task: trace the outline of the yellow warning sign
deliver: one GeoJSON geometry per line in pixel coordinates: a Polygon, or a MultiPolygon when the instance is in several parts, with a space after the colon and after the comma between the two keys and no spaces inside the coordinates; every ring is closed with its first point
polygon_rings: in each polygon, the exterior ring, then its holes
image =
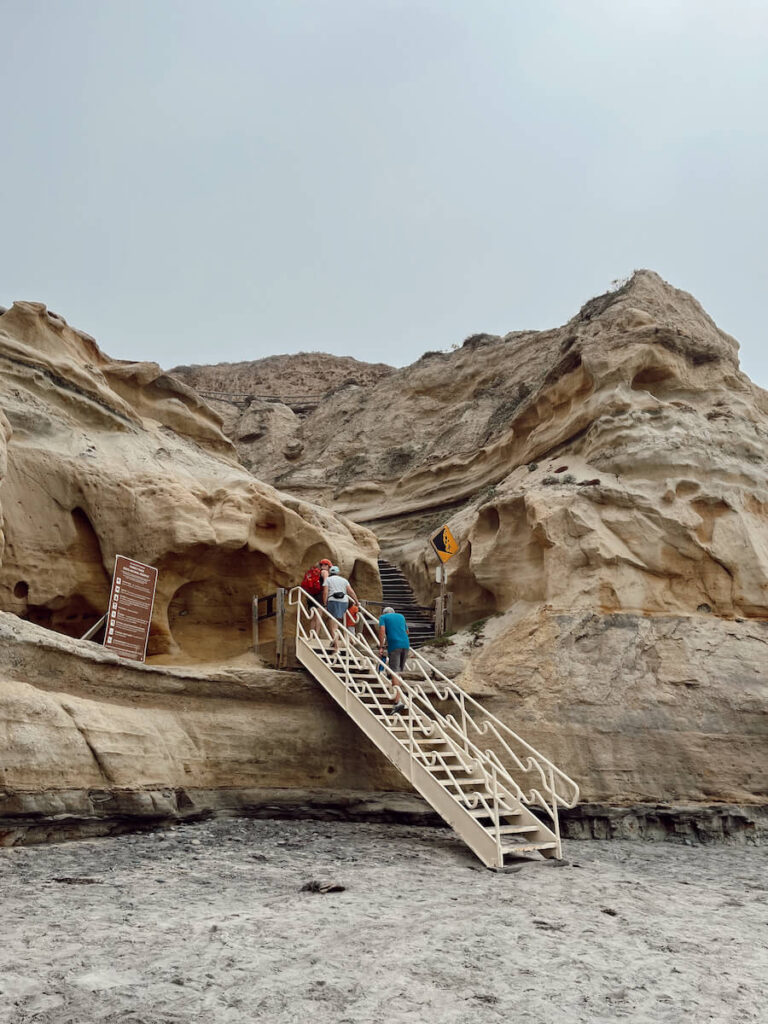
{"type": "Polygon", "coordinates": [[[439,530],[430,538],[430,542],[435,551],[442,562],[448,561],[459,549],[459,545],[446,525],[439,530]]]}

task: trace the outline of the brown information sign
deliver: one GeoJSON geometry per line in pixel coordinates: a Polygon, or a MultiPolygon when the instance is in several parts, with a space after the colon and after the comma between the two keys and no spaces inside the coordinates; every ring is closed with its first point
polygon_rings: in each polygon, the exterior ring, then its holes
{"type": "Polygon", "coordinates": [[[104,642],[104,647],[125,658],[143,662],[145,658],[158,573],[158,569],[117,554],[112,583],[104,642]]]}

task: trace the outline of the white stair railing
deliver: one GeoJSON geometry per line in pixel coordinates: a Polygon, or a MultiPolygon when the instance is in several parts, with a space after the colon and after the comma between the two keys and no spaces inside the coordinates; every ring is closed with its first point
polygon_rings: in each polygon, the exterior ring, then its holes
{"type": "Polygon", "coordinates": [[[416,651],[410,649],[404,673],[396,674],[378,657],[378,620],[362,609],[355,632],[334,621],[325,608],[299,588],[293,589],[288,600],[297,608],[297,657],[304,664],[488,866],[502,867],[505,855],[539,848],[544,856],[561,855],[558,808],[575,806],[579,793],[577,784],[416,651]],[[508,845],[502,841],[508,834],[533,835],[534,846],[508,845]],[[395,694],[400,691],[407,710],[389,716],[395,694]],[[533,806],[544,812],[551,821],[551,828],[529,810],[533,806]],[[517,815],[514,826],[501,820],[517,815]]]}
{"type": "MultiPolygon", "coordinates": [[[[409,687],[433,707],[427,694],[431,692],[440,703],[450,703],[451,711],[439,713],[447,726],[464,739],[467,749],[486,763],[495,765],[499,772],[508,776],[511,785],[518,787],[513,777],[519,772],[532,776],[535,784],[525,794],[521,786],[518,796],[524,803],[536,804],[555,818],[558,806],[568,808],[575,806],[579,795],[578,785],[544,756],[427,660],[420,651],[411,649],[408,654],[405,671],[409,673],[409,687]],[[470,738],[474,735],[479,738],[485,736],[496,740],[495,747],[483,750],[470,738]],[[410,681],[413,674],[417,677],[417,682],[410,681]]],[[[368,643],[378,645],[377,620],[363,609],[361,614],[368,643]]]]}

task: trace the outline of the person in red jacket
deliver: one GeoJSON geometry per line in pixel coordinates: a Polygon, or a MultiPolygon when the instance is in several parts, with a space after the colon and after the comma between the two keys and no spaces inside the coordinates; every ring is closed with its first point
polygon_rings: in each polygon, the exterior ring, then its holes
{"type": "Polygon", "coordinates": [[[320,628],[320,614],[314,601],[322,605],[324,601],[324,587],[327,580],[332,563],[329,559],[323,558],[307,570],[301,584],[302,589],[314,600],[306,602],[310,612],[308,630],[319,632],[320,628]]]}

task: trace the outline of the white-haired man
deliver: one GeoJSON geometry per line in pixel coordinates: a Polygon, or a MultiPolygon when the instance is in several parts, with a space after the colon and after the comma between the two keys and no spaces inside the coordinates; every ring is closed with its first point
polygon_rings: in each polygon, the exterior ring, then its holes
{"type": "Polygon", "coordinates": [[[350,598],[358,605],[359,600],[349,581],[341,575],[339,567],[333,564],[329,570],[323,588],[323,603],[334,620],[330,624],[334,650],[338,650],[338,631],[337,622],[344,622],[346,612],[350,602],[350,598]]]}

